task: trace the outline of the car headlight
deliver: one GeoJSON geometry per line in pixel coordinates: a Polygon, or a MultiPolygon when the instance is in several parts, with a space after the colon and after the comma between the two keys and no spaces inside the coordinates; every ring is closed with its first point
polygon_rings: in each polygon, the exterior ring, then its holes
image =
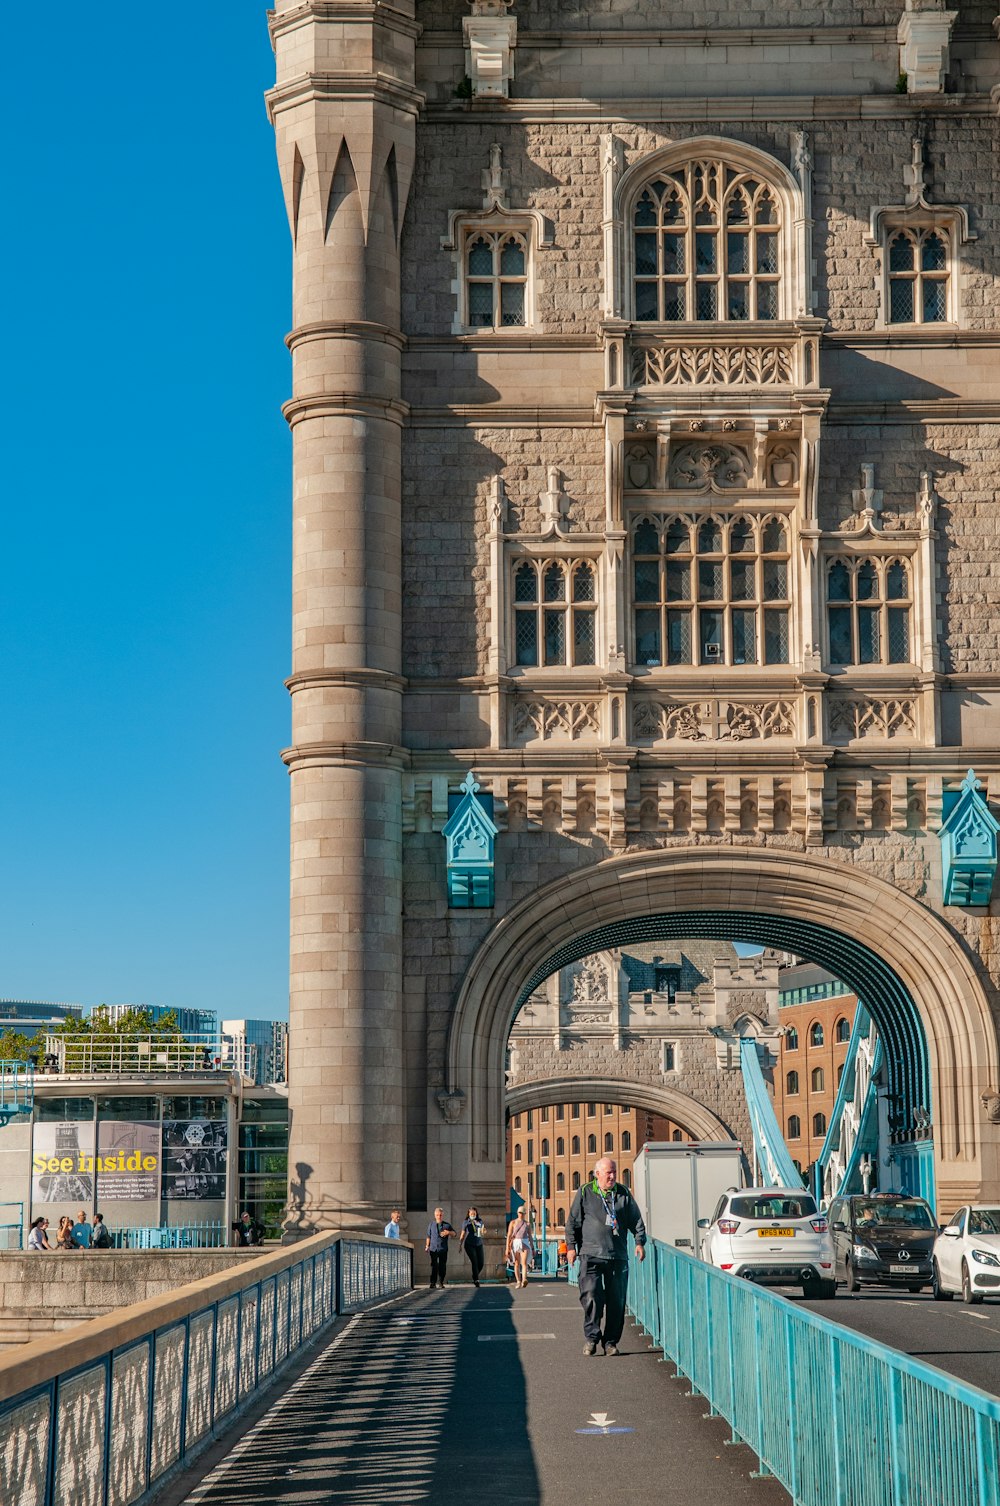
{"type": "Polygon", "coordinates": [[[992,1267],[1000,1267],[1000,1259],[995,1255],[987,1251],[973,1248],[970,1253],[973,1259],[984,1265],[992,1267]]]}
{"type": "Polygon", "coordinates": [[[856,1261],[864,1263],[877,1263],[879,1258],[875,1251],[864,1245],[857,1244],[853,1246],[853,1256],[856,1261]]]}

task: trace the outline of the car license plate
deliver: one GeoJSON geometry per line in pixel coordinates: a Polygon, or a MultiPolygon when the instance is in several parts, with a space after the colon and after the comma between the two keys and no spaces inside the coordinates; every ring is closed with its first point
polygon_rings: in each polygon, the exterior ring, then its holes
{"type": "Polygon", "coordinates": [[[919,1272],[915,1271],[913,1267],[900,1264],[890,1264],[889,1270],[890,1274],[907,1275],[919,1275],[919,1272]]]}
{"type": "Polygon", "coordinates": [[[782,1237],[795,1237],[796,1231],[794,1228],[761,1228],[757,1230],[759,1237],[763,1238],[782,1237]]]}

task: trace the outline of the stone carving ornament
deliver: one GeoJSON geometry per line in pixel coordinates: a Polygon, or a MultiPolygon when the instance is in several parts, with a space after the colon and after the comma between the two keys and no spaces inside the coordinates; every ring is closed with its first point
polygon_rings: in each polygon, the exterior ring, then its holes
{"type": "Polygon", "coordinates": [[[689,490],[725,490],[749,485],[752,473],[749,458],[744,450],[728,444],[692,443],[681,445],[672,456],[667,483],[671,488],[689,490]]]}
{"type": "Polygon", "coordinates": [[[596,1002],[609,1003],[609,982],[606,969],[597,956],[589,956],[584,958],[579,971],[574,975],[570,1003],[592,1004],[596,1002]]]}
{"type": "Polygon", "coordinates": [[[738,1019],[749,1014],[765,1022],[768,1018],[767,996],[765,991],[756,989],[735,989],[729,993],[727,1004],[727,1024],[732,1027],[738,1019]]]}
{"type": "Polygon", "coordinates": [[[644,445],[636,445],[627,450],[625,464],[625,484],[629,490],[644,490],[653,486],[654,470],[653,457],[648,447],[644,445]]]}
{"type": "Polygon", "coordinates": [[[830,720],[830,732],[846,732],[849,737],[882,736],[887,738],[907,734],[914,735],[916,730],[916,704],[911,698],[836,697],[831,699],[830,720]]]}
{"type": "Polygon", "coordinates": [[[788,385],[794,381],[794,353],[791,345],[779,343],[696,346],[671,344],[639,346],[632,350],[631,375],[634,384],[663,386],[684,385],[704,386],[715,385],[752,386],[788,385]]]}
{"type": "Polygon", "coordinates": [[[795,731],[794,705],[790,702],[777,700],[764,703],[730,703],[726,710],[727,728],[719,734],[722,739],[741,740],[774,736],[793,736],[795,731]]]}
{"type": "Polygon", "coordinates": [[[600,707],[598,701],[546,701],[521,699],[516,702],[514,710],[514,738],[564,739],[572,741],[588,734],[600,735],[600,707]]]}

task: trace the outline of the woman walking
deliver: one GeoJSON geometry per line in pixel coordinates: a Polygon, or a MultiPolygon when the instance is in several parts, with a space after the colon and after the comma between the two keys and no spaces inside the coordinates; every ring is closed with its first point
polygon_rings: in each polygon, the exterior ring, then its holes
{"type": "Polygon", "coordinates": [[[529,1264],[533,1263],[534,1250],[530,1225],[527,1220],[527,1209],[524,1205],[521,1210],[514,1214],[508,1226],[505,1254],[506,1265],[513,1266],[516,1286],[526,1288],[528,1284],[527,1275],[529,1264]]]}
{"type": "Polygon", "coordinates": [[[485,1226],[479,1218],[478,1211],[475,1207],[471,1207],[463,1224],[460,1236],[460,1245],[464,1250],[470,1261],[473,1282],[474,1286],[479,1287],[484,1261],[483,1237],[485,1226]]]}

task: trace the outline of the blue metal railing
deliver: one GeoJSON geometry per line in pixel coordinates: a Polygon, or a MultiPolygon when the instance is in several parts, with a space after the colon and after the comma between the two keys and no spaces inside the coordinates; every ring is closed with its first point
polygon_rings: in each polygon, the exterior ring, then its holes
{"type": "Polygon", "coordinates": [[[34,1100],[34,1068],[31,1062],[4,1059],[0,1061],[0,1125],[8,1123],[15,1114],[30,1113],[34,1100]]]}
{"type": "Polygon", "coordinates": [[[125,1250],[223,1248],[229,1244],[228,1225],[221,1219],[187,1223],[183,1225],[129,1226],[118,1225],[110,1231],[113,1248],[125,1250]]]}
{"type": "Polygon", "coordinates": [[[742,1038],[740,1042],[740,1061],[747,1104],[750,1117],[761,1183],[770,1186],[802,1189],[803,1182],[785,1143],[761,1069],[755,1038],[742,1038]]]}
{"type": "Polygon", "coordinates": [[[300,1247],[261,1254],[260,1259],[169,1292],[163,1298],[124,1308],[61,1334],[58,1347],[39,1340],[0,1356],[0,1502],[54,1506],[83,1501],[89,1506],[141,1505],[162,1485],[167,1474],[185,1465],[232,1425],[237,1413],[344,1310],[406,1291],[412,1286],[412,1246],[404,1242],[321,1235],[305,1240],[300,1247]]]}
{"type": "Polygon", "coordinates": [[[1000,1400],[924,1364],[656,1241],[648,1241],[645,1263],[631,1262],[629,1306],[639,1323],[715,1412],[729,1421],[734,1439],[748,1444],[759,1457],[762,1473],[774,1475],[800,1506],[1000,1506],[1000,1400]]]}

